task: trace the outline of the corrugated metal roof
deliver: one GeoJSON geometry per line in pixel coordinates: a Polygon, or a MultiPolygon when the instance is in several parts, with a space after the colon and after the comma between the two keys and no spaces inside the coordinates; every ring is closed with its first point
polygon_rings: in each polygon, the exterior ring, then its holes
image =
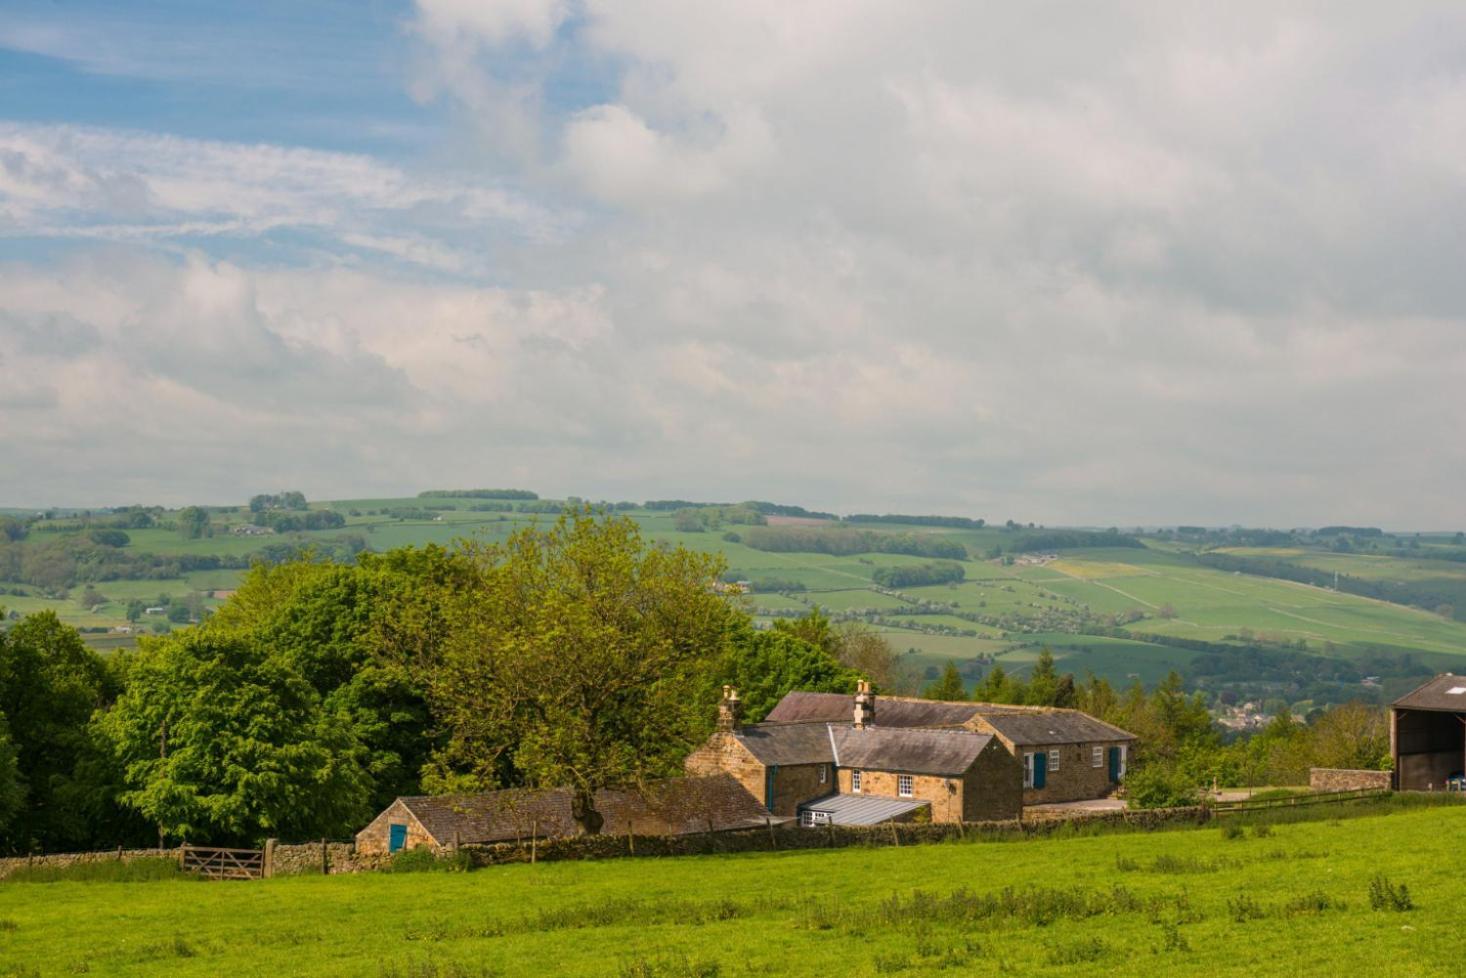
{"type": "Polygon", "coordinates": [[[1136,740],[1135,736],[1115,726],[1076,710],[1056,709],[1033,713],[983,713],[978,714],[1005,738],[1016,745],[1068,744],[1107,741],[1136,740]]]}
{"type": "Polygon", "coordinates": [[[735,732],[735,736],[754,756],[761,763],[767,765],[789,765],[830,763],[834,760],[828,725],[822,722],[814,723],[765,723],[746,726],[735,732]]]}
{"type": "Polygon", "coordinates": [[[1466,676],[1445,673],[1432,679],[1396,700],[1392,705],[1398,708],[1451,712],[1466,712],[1466,676]]]}
{"type": "Polygon", "coordinates": [[[910,813],[917,809],[928,806],[928,802],[915,800],[856,794],[836,794],[800,805],[800,810],[816,811],[829,814],[831,823],[839,825],[873,825],[910,813]]]}
{"type": "Polygon", "coordinates": [[[830,732],[835,748],[836,763],[843,768],[863,769],[949,776],[960,776],[970,768],[983,748],[992,741],[991,735],[964,730],[874,727],[857,730],[852,727],[831,725],[830,732]]]}

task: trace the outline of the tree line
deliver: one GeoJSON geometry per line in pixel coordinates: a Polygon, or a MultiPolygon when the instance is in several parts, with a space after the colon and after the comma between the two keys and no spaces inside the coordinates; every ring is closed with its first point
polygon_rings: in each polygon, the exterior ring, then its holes
{"type": "Polygon", "coordinates": [[[724,568],[721,557],[644,543],[633,520],[577,512],[546,528],[530,526],[504,541],[366,553],[350,566],[301,560],[253,567],[230,600],[205,622],[102,659],[50,613],[28,616],[0,639],[0,848],[10,851],[80,849],[160,839],[251,845],[267,838],[347,837],[398,795],[527,786],[573,787],[577,819],[590,831],[598,826],[594,792],[679,773],[684,756],[710,732],[720,685],[738,684],[754,720],[791,689],[852,691],[857,676],[870,676],[891,691],[906,689],[899,659],[882,638],[858,626],[835,626],[819,613],[763,631],[714,585],[724,568]]]}
{"type": "Polygon", "coordinates": [[[830,529],[794,526],[754,526],[740,532],[741,542],[750,548],[769,552],[805,552],[844,556],[866,553],[886,553],[957,560],[965,560],[968,556],[966,548],[958,541],[932,534],[891,534],[847,528],[830,529]]]}

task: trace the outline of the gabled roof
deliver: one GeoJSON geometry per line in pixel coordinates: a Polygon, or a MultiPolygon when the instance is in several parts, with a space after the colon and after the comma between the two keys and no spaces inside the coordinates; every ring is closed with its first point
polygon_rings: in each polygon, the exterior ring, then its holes
{"type": "Polygon", "coordinates": [[[815,811],[829,814],[831,823],[839,825],[874,825],[928,806],[929,802],[916,800],[854,794],[833,794],[799,806],[801,810],[815,811]]]}
{"type": "MultiPolygon", "coordinates": [[[[968,721],[977,711],[978,704],[936,701],[900,697],[876,696],[875,724],[891,727],[923,727],[960,726],[968,721]]],[[[767,717],[768,722],[810,722],[850,723],[853,718],[854,696],[848,694],[793,691],[785,695],[767,717]]]]}
{"type": "Polygon", "coordinates": [[[1392,705],[1397,708],[1450,712],[1466,712],[1466,676],[1462,676],[1446,673],[1432,679],[1396,700],[1392,705]]]}
{"type": "MultiPolygon", "coordinates": [[[[653,782],[640,791],[601,790],[595,794],[597,811],[604,817],[603,833],[612,834],[673,835],[761,827],[767,823],[768,814],[764,807],[730,775],[722,774],[705,777],[674,778],[653,782]]],[[[509,789],[470,795],[412,796],[399,799],[439,844],[478,844],[527,839],[533,834],[541,838],[577,835],[580,829],[571,814],[572,792],[568,789],[509,789]]]]}
{"type": "MultiPolygon", "coordinates": [[[[972,702],[934,701],[904,697],[876,696],[872,729],[911,728],[957,728],[968,724],[975,718],[982,718],[1014,744],[1080,743],[1138,739],[1129,732],[1074,709],[972,702]]],[[[849,724],[853,717],[853,695],[794,691],[787,694],[768,716],[768,720],[787,723],[796,722],[824,721],[833,724],[849,724]]]]}
{"type": "Polygon", "coordinates": [[[743,726],[734,733],[735,738],[748,749],[759,762],[767,766],[830,763],[834,760],[828,725],[822,722],[812,723],[766,723],[743,726]]]}
{"type": "Polygon", "coordinates": [[[830,725],[830,736],[834,744],[836,763],[838,767],[958,777],[965,773],[992,739],[991,735],[964,730],[872,727],[860,729],[830,725]]]}

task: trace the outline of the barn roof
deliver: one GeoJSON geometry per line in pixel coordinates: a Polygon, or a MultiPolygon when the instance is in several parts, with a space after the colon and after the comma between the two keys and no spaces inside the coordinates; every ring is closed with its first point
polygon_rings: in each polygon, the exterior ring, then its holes
{"type": "Polygon", "coordinates": [[[803,810],[822,812],[829,814],[831,823],[841,825],[874,825],[928,806],[930,802],[877,796],[852,794],[833,794],[799,806],[803,810]]]}
{"type": "Polygon", "coordinates": [[[828,723],[764,723],[745,726],[734,732],[735,738],[748,749],[759,762],[765,765],[791,765],[829,763],[834,759],[828,723]]]}
{"type": "Polygon", "coordinates": [[[983,712],[979,715],[1004,738],[1015,745],[1087,743],[1098,741],[1137,740],[1134,734],[1077,710],[1054,709],[1027,713],[983,712]]]}
{"type": "Polygon", "coordinates": [[[1447,673],[1435,677],[1395,701],[1392,705],[1397,708],[1450,712],[1466,712],[1466,677],[1447,673]]]}
{"type": "Polygon", "coordinates": [[[829,730],[835,749],[836,764],[840,767],[944,776],[960,776],[970,768],[979,754],[992,740],[991,735],[964,730],[872,727],[861,729],[831,725],[829,730]]]}
{"type": "MultiPolygon", "coordinates": [[[[604,818],[603,833],[612,834],[673,835],[763,827],[769,815],[760,803],[730,775],[721,774],[705,777],[674,778],[653,782],[640,791],[601,790],[596,793],[596,809],[604,818]]],[[[576,835],[580,831],[571,814],[572,792],[568,789],[510,789],[469,795],[413,796],[399,799],[439,844],[477,844],[528,839],[532,833],[541,838],[576,835]]]]}

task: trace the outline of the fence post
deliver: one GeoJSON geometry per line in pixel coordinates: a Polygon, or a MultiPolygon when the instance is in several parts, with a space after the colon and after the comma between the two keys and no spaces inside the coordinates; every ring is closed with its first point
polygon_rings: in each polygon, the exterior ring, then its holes
{"type": "Polygon", "coordinates": [[[123,847],[120,843],[117,848],[117,858],[119,862],[123,861],[123,847]]]}
{"type": "Polygon", "coordinates": [[[180,870],[185,867],[186,858],[186,854],[188,847],[186,840],[181,840],[178,850],[178,857],[180,870]]]}
{"type": "Polygon", "coordinates": [[[531,851],[531,864],[536,863],[537,849],[537,819],[532,822],[531,851]]]}
{"type": "Polygon", "coordinates": [[[766,825],[769,835],[771,844],[771,848],[776,849],[778,848],[776,835],[772,825],[772,822],[770,817],[766,815],[766,825]]]}
{"type": "Polygon", "coordinates": [[[262,878],[271,878],[274,872],[275,852],[278,840],[274,838],[270,838],[265,841],[263,853],[262,870],[262,878]]]}
{"type": "Polygon", "coordinates": [[[635,856],[634,835],[634,820],[628,818],[628,854],[635,856]]]}
{"type": "Polygon", "coordinates": [[[326,839],[321,838],[321,867],[322,875],[329,875],[329,857],[326,839]]]}

